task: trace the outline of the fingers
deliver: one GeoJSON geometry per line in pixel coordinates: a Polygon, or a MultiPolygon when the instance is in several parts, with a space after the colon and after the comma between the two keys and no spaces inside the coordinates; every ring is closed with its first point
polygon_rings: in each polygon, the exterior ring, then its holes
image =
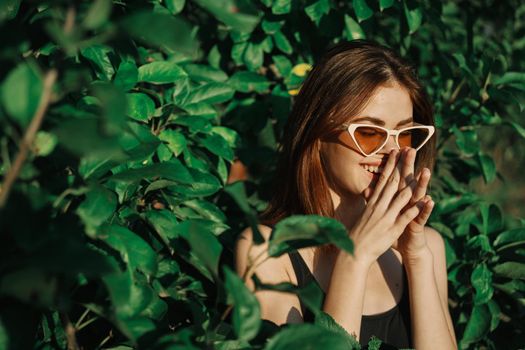
{"type": "Polygon", "coordinates": [[[414,189],[411,201],[410,203],[413,204],[422,199],[426,194],[429,182],[431,177],[430,170],[426,168],[423,168],[418,177],[417,182],[414,189]]]}
{"type": "Polygon", "coordinates": [[[390,210],[397,215],[404,207],[408,204],[412,197],[412,189],[416,184],[416,180],[412,180],[403,190],[401,190],[392,202],[390,206],[390,210]]]}
{"type": "Polygon", "coordinates": [[[427,195],[421,200],[416,203],[408,209],[403,212],[396,220],[396,225],[403,229],[413,221],[419,225],[424,226],[429,218],[434,207],[435,203],[431,198],[431,197],[427,195]]]}
{"type": "Polygon", "coordinates": [[[399,156],[399,160],[395,166],[387,180],[385,181],[383,191],[379,194],[379,198],[377,202],[377,207],[379,207],[386,210],[390,204],[394,195],[398,192],[399,184],[401,177],[401,168],[403,161],[403,156],[400,152],[399,156]]]}
{"type": "Polygon", "coordinates": [[[395,169],[399,159],[399,152],[395,149],[390,152],[387,161],[381,173],[372,195],[368,202],[375,203],[381,194],[384,188],[392,174],[395,169]]]}
{"type": "Polygon", "coordinates": [[[420,213],[419,214],[414,220],[417,224],[421,225],[425,225],[430,216],[435,204],[435,203],[428,194],[422,201],[423,203],[424,201],[424,206],[420,213]]]}
{"type": "Polygon", "coordinates": [[[405,159],[401,165],[401,180],[399,184],[399,190],[403,189],[411,183],[414,178],[414,167],[416,155],[415,149],[411,148],[402,148],[402,152],[404,155],[403,159],[405,159]]]}
{"type": "Polygon", "coordinates": [[[410,207],[406,210],[399,216],[398,217],[396,221],[396,225],[401,228],[403,228],[399,231],[403,232],[404,228],[413,220],[418,216],[423,208],[424,204],[420,201],[414,205],[410,207]]]}

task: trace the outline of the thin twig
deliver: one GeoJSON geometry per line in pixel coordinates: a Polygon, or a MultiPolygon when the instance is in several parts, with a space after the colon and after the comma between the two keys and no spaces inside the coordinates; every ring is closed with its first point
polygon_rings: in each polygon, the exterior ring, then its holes
{"type": "Polygon", "coordinates": [[[447,102],[449,105],[453,103],[457,98],[459,94],[459,93],[466,82],[466,78],[464,77],[453,92],[447,102]]]}
{"type": "Polygon", "coordinates": [[[14,161],[13,165],[9,170],[0,189],[0,209],[4,207],[7,201],[11,189],[20,172],[29,152],[30,148],[41,125],[47,109],[50,103],[52,94],[52,88],[57,78],[57,71],[54,69],[50,69],[44,77],[43,90],[38,107],[21,143],[19,151],[14,161]]]}
{"type": "Polygon", "coordinates": [[[113,337],[113,332],[111,329],[107,337],[103,339],[101,343],[99,344],[97,348],[100,349],[113,337]]]}
{"type": "Polygon", "coordinates": [[[87,307],[86,309],[80,317],[75,324],[75,328],[78,329],[80,324],[81,324],[84,319],[90,311],[87,307]]]}
{"type": "Polygon", "coordinates": [[[86,327],[92,323],[98,320],[100,318],[97,316],[95,316],[93,317],[81,324],[76,327],[76,330],[79,331],[86,327]]]}
{"type": "Polygon", "coordinates": [[[71,322],[68,315],[64,312],[60,312],[59,314],[60,316],[61,322],[65,332],[67,341],[67,349],[70,350],[79,350],[79,347],[76,338],[76,330],[74,326],[71,322]]]}

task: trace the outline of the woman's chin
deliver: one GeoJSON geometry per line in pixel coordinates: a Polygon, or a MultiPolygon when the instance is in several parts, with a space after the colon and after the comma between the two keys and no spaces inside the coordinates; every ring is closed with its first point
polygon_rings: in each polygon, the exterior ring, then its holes
{"type": "Polygon", "coordinates": [[[372,179],[361,193],[363,197],[367,202],[375,190],[376,183],[377,184],[378,177],[374,176],[372,179]]]}

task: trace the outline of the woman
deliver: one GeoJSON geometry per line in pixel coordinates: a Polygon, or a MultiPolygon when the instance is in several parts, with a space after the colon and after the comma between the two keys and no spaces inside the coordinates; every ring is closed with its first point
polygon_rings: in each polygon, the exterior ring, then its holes
{"type": "MultiPolygon", "coordinates": [[[[431,105],[412,68],[390,49],[368,41],[358,40],[339,44],[327,52],[310,72],[297,97],[285,131],[274,196],[262,217],[260,231],[267,241],[273,225],[287,216],[298,214],[315,214],[336,218],[344,224],[354,244],[354,254],[350,255],[332,246],[299,249],[297,253],[267,259],[254,270],[261,281],[267,283],[289,282],[300,285],[313,278],[325,293],[323,309],[362,344],[367,344],[371,335],[375,335],[386,343],[400,348],[411,347],[418,349],[452,349],[457,347],[447,301],[447,274],[443,239],[435,230],[424,226],[435,204],[426,193],[435,154],[434,120],[431,105]]],[[[256,294],[261,306],[262,318],[280,324],[312,321],[312,317],[295,294],[259,290],[256,294]]],[[[242,232],[236,248],[237,270],[242,275],[252,258],[265,254],[266,244],[252,245],[251,229],[242,232]]]]}

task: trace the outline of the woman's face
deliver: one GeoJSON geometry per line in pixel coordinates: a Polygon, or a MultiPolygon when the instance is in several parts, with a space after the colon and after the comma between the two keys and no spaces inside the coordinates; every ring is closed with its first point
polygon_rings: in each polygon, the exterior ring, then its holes
{"type": "MultiPolygon", "coordinates": [[[[332,190],[340,196],[347,197],[362,195],[367,188],[373,188],[391,149],[397,148],[394,137],[390,136],[385,146],[372,156],[365,156],[361,153],[347,131],[344,130],[332,139],[322,141],[321,150],[327,176],[332,190]],[[379,168],[379,172],[375,172],[374,168],[379,168]]],[[[348,119],[347,123],[356,123],[382,126],[388,129],[399,129],[409,126],[413,123],[413,106],[408,92],[399,84],[388,86],[381,86],[377,88],[367,105],[358,115],[348,119]]]]}

